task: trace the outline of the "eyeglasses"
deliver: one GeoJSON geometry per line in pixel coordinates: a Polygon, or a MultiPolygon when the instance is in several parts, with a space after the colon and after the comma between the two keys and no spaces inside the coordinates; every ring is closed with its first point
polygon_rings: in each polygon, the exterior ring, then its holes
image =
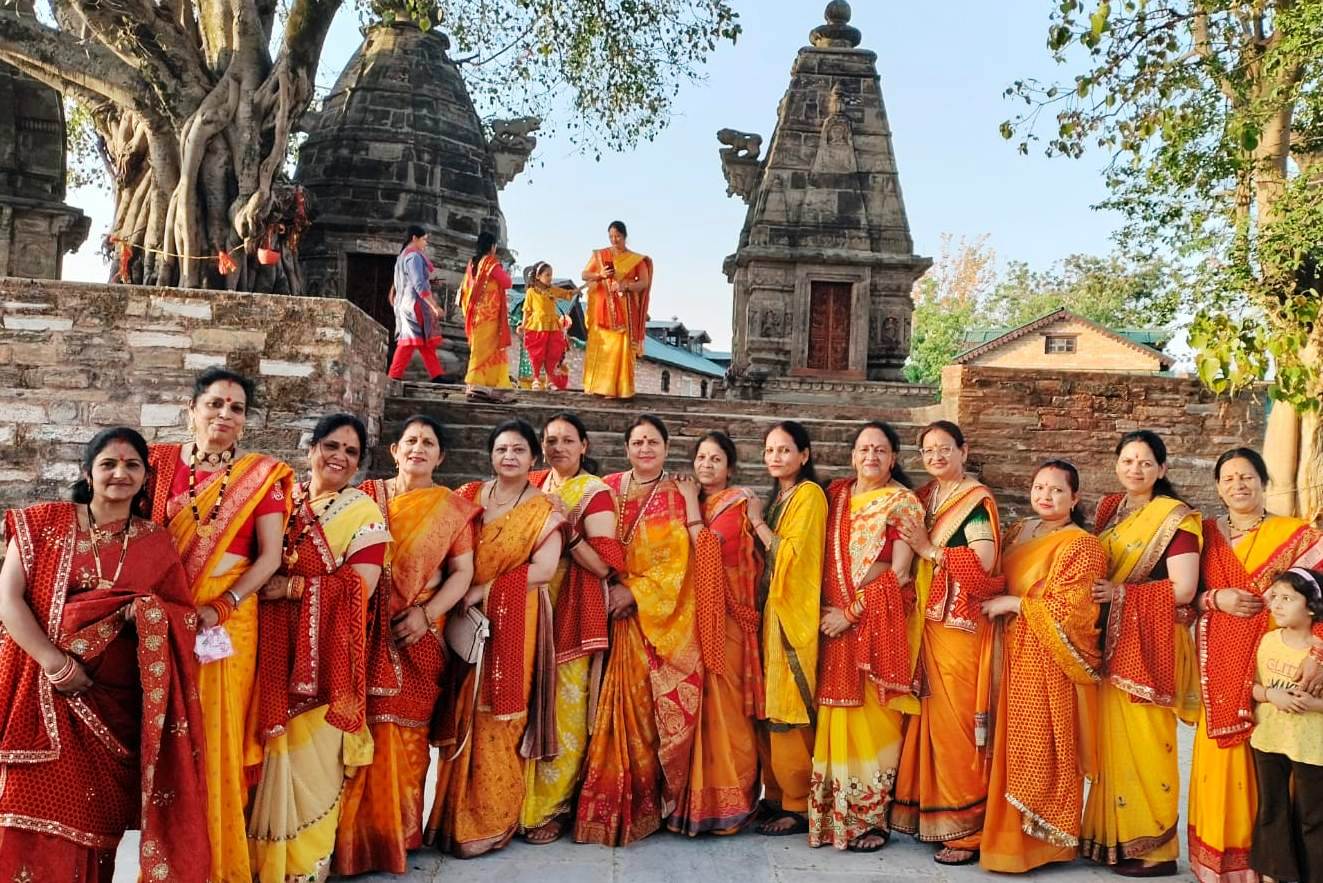
{"type": "Polygon", "coordinates": [[[925,448],[921,449],[920,453],[923,459],[931,459],[935,457],[949,457],[955,449],[950,446],[940,446],[942,447],[925,448]]]}

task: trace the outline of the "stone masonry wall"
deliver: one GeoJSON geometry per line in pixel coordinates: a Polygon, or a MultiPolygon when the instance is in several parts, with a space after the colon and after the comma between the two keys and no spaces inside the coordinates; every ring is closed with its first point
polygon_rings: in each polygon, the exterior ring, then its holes
{"type": "Polygon", "coordinates": [[[1214,462],[1224,450],[1237,446],[1262,447],[1266,404],[1263,396],[1217,397],[1194,379],[1157,376],[959,366],[947,366],[942,375],[942,408],[946,418],[958,422],[971,446],[971,466],[996,493],[999,504],[1012,515],[1029,515],[1028,491],[1034,469],[1041,460],[1060,457],[1074,463],[1080,470],[1085,504],[1090,516],[1099,496],[1120,490],[1115,474],[1114,446],[1122,433],[1137,429],[1150,429],[1162,436],[1169,452],[1169,476],[1185,499],[1209,515],[1221,512],[1212,477],[1214,462]]]}
{"type": "Polygon", "coordinates": [[[258,408],[249,419],[243,446],[282,457],[301,468],[307,433],[322,414],[344,410],[363,417],[374,440],[379,432],[386,390],[386,331],[346,300],[30,280],[0,277],[0,508],[65,497],[68,484],[77,477],[83,445],[101,428],[122,423],[140,429],[149,442],[186,440],[186,410],[197,371],[220,364],[258,379],[258,408]]]}

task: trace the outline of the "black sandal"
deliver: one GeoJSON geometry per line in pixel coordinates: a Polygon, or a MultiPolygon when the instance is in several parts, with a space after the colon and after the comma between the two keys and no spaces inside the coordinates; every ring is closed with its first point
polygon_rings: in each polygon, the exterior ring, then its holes
{"type": "Polygon", "coordinates": [[[864,853],[871,853],[876,852],[888,845],[890,837],[890,832],[877,829],[871,829],[851,839],[847,846],[847,850],[851,852],[864,853]],[[868,837],[875,837],[879,838],[881,842],[874,846],[867,847],[856,845],[860,840],[868,837]]]}
{"type": "Polygon", "coordinates": [[[759,834],[773,837],[806,834],[809,829],[808,818],[803,814],[782,809],[770,815],[756,826],[755,831],[759,834]],[[769,830],[768,827],[787,819],[793,819],[795,823],[786,829],[769,830]]]}

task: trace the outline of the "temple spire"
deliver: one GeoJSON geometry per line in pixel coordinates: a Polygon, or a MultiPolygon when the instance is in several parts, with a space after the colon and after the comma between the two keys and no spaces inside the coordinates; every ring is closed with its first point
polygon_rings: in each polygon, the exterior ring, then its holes
{"type": "Polygon", "coordinates": [[[826,23],[815,28],[810,35],[811,45],[817,48],[856,48],[860,45],[862,38],[861,32],[856,28],[849,25],[852,15],[850,4],[845,0],[831,0],[824,11],[826,23]]]}

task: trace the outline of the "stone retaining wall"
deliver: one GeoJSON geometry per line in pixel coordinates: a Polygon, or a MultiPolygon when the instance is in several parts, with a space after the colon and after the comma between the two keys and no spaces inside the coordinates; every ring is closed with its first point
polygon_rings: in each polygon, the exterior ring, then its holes
{"type": "Polygon", "coordinates": [[[126,424],[140,429],[149,442],[186,439],[185,414],[196,372],[220,364],[259,379],[258,409],[250,418],[243,445],[301,463],[306,434],[321,414],[343,410],[363,416],[375,440],[384,408],[386,331],[347,300],[47,281],[0,277],[0,508],[63,497],[68,484],[76,478],[83,444],[105,425],[126,424]]]}

